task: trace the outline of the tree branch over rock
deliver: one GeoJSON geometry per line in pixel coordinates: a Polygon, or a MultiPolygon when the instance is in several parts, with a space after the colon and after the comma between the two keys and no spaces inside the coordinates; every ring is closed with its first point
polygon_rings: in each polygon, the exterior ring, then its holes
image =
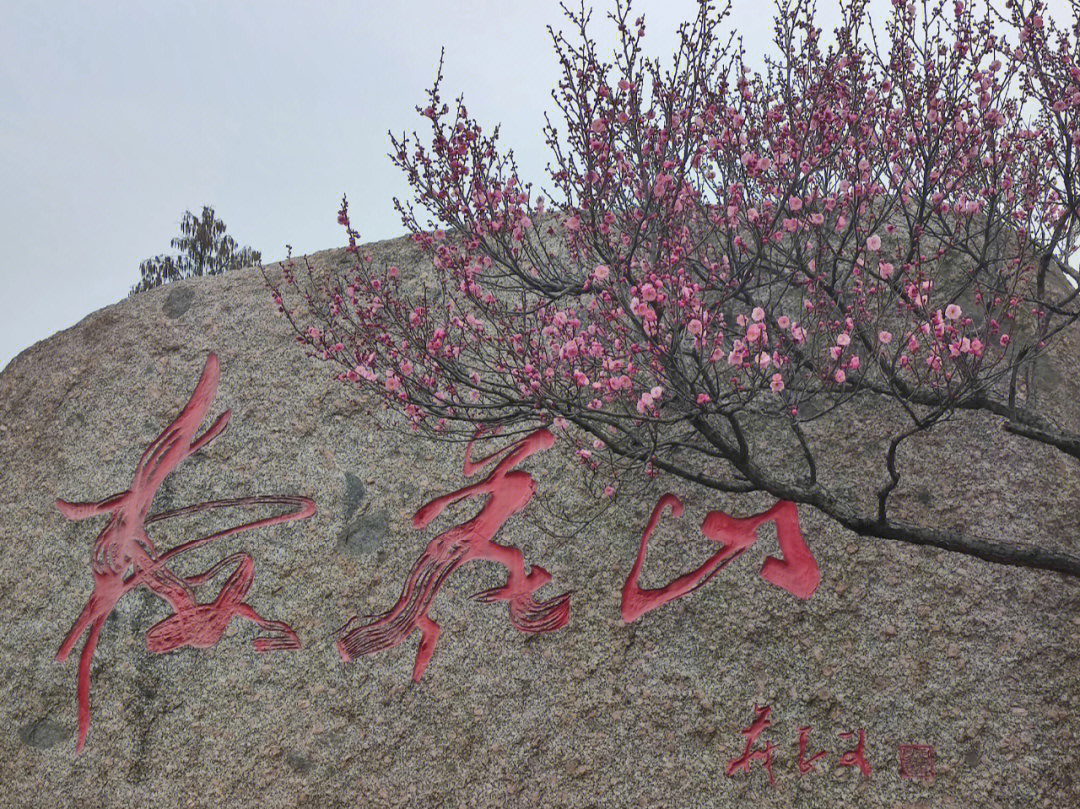
{"type": "Polygon", "coordinates": [[[302,288],[290,257],[280,285],[266,278],[279,308],[310,355],[340,365],[340,381],[375,393],[415,428],[446,439],[473,435],[478,426],[501,425],[504,436],[545,424],[564,430],[597,491],[612,497],[631,480],[665,472],[722,492],[760,492],[813,507],[859,535],[941,548],[995,562],[1080,575],[1080,556],[1050,552],[1040,541],[1022,547],[896,517],[894,496],[905,480],[905,448],[943,423],[993,417],[1014,437],[1046,443],[1080,460],[1080,440],[1035,408],[1030,371],[1056,340],[1074,339],[1080,303],[1073,260],[1080,244],[1080,22],[1065,28],[1046,16],[1040,2],[1006,2],[1003,7],[894,2],[891,16],[871,22],[865,1],[846,4],[834,45],[824,48],[808,1],[780,0],[774,22],[776,47],[762,73],[748,69],[740,40],[720,34],[729,9],[702,2],[695,19],[684,24],[669,68],[642,55],[646,23],[621,1],[610,15],[620,42],[606,62],[588,34],[591,12],[564,10],[576,37],[550,32],[563,74],[551,96],[563,121],[545,126],[553,191],[538,197],[519,177],[514,158],[470,116],[461,97],[451,106],[441,99],[442,66],[420,114],[431,124],[430,136],[392,137],[392,161],[406,173],[415,201],[394,201],[416,244],[431,258],[433,276],[415,278],[361,255],[344,198],[338,215],[358,260],[346,275],[302,288]],[[882,449],[882,479],[865,485],[873,502],[855,502],[836,485],[843,462],[829,454],[837,426],[869,416],[882,449]],[[417,205],[434,218],[421,223],[417,205]]]}

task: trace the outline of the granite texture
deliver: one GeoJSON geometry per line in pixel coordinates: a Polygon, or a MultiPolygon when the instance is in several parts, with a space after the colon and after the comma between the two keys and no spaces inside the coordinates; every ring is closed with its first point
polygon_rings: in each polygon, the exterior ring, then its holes
{"type": "MultiPolygon", "coordinates": [[[[664,478],[647,495],[621,502],[574,536],[558,517],[583,507],[585,492],[559,445],[522,465],[538,480],[538,496],[497,538],[553,574],[540,598],[573,589],[570,624],[551,635],[527,636],[510,626],[505,606],[475,603],[466,596],[504,582],[503,569],[487,563],[467,565],[447,580],[431,613],[444,629],[422,682],[410,681],[418,634],[395,649],[344,666],[334,646],[336,630],[349,616],[388,610],[427,540],[476,512],[476,502],[453,507],[422,532],[411,528],[410,517],[423,502],[462,486],[462,447],[411,437],[391,414],[356,406],[326,365],[304,357],[255,268],[169,284],[110,306],[23,352],[0,374],[0,776],[4,807],[354,807],[1064,807],[1080,805],[1080,583],[1056,574],[995,566],[963,556],[856,536],[803,507],[802,528],[823,572],[820,591],[801,602],[756,575],[776,543],[767,527],[759,544],[699,590],[626,626],[619,617],[620,592],[653,502],[668,487],[684,496],[685,516],[660,522],[641,583],[654,587],[702,562],[713,550],[698,528],[710,508],[744,516],[772,505],[768,497],[720,495],[664,478]],[[145,632],[170,612],[160,598],[140,589],[126,596],[106,623],[92,669],[93,720],[85,753],[75,756],[77,662],[55,663],[55,651],[93,590],[88,553],[106,518],[70,522],[56,509],[54,499],[97,500],[127,488],[141,453],[187,402],[211,350],[221,359],[221,383],[206,423],[231,408],[229,428],[164,481],[152,510],[246,495],[301,494],[316,500],[315,517],[232,536],[180,559],[176,570],[189,575],[240,549],[257,560],[249,602],[264,615],[290,622],[305,645],[303,651],[257,654],[252,624],[234,621],[216,647],[154,655],[145,650],[145,632]],[[772,706],[775,788],[759,765],[728,779],[724,769],[741,751],[755,703],[772,706]],[[901,743],[933,744],[937,765],[932,786],[900,778],[896,748],[901,743]],[[844,732],[864,728],[872,777],[837,765],[844,732]],[[828,761],[801,778],[795,762],[801,726],[812,726],[809,751],[830,750],[828,761]]],[[[1080,554],[1080,468],[1060,453],[1006,435],[992,418],[945,425],[914,444],[901,461],[911,473],[896,497],[903,513],[1015,542],[1035,541],[1080,554]]],[[[873,413],[831,426],[847,471],[837,485],[860,499],[881,476],[873,413]]],[[[1075,409],[1079,341],[1072,334],[1046,365],[1044,395],[1075,409]]],[[[223,510],[149,528],[161,549],[252,517],[223,510]]],[[[375,255],[414,273],[420,260],[406,240],[374,245],[375,255]]],[[[346,254],[335,249],[311,257],[319,268],[346,266],[346,254]]],[[[217,593],[219,579],[198,591],[206,601],[217,593]]],[[[1075,427],[1075,412],[1055,415],[1075,427]]]]}

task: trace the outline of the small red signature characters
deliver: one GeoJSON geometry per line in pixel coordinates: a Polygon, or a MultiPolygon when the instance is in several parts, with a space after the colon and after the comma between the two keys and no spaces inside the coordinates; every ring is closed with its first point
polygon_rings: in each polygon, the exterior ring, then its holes
{"type": "Polygon", "coordinates": [[[698,568],[672,581],[662,588],[646,589],[639,586],[639,578],[645,559],[649,540],[665,508],[670,508],[674,517],[682,516],[683,504],[674,494],[666,493],[656,504],[641,540],[638,555],[623,588],[621,606],[622,620],[628,624],[646,613],[699,588],[756,543],[758,526],[771,521],[776,522],[778,542],[784,558],[766,557],[760,572],[764,579],[802,599],[809,599],[816,591],[820,583],[819,568],[800,531],[796,504],[781,500],[767,511],[747,518],[734,518],[720,511],[709,512],[702,523],[702,531],[708,539],[721,543],[721,548],[698,568]]]}
{"type": "Polygon", "coordinates": [[[182,578],[166,565],[180,554],[229,535],[256,528],[311,517],[316,511],[315,503],[307,497],[282,495],[259,496],[213,501],[149,515],[154,496],[166,477],[184,460],[211,442],[227,425],[231,411],[227,409],[200,437],[195,437],[217,391],[220,365],[215,354],[209,354],[197,386],[180,415],[149,446],[139,459],[130,489],[96,502],[70,502],[57,498],[56,505],[66,518],[76,521],[108,513],[110,519],[95,541],[90,563],[96,584],[91,597],[61,645],[55,659],[64,663],[81,637],[86,634],[79,662],[77,691],[79,731],[76,753],[83,751],[90,722],[90,676],[92,660],[104,623],[121,597],[141,585],[168,602],[175,612],[148,630],[146,641],[149,652],[163,653],[186,646],[203,649],[215,645],[234,616],[254,622],[267,633],[253,641],[256,652],[301,648],[297,634],[285,623],[263,618],[244,600],[253,582],[254,559],[244,552],[230,555],[200,574],[182,578]],[[261,505],[290,506],[293,510],[197,538],[160,553],[145,531],[148,525],[171,518],[224,507],[248,507],[261,505]],[[229,567],[234,566],[216,598],[211,603],[199,603],[193,590],[229,567]]]}
{"type": "Polygon", "coordinates": [[[772,769],[772,756],[775,745],[767,741],[764,748],[758,749],[753,749],[763,731],[771,726],[770,714],[771,706],[759,706],[755,704],[754,709],[757,716],[748,728],[744,728],[741,732],[746,738],[745,748],[741,757],[730,760],[725,772],[728,777],[734,776],[740,769],[749,774],[752,762],[756,760],[760,761],[768,773],[770,784],[775,786],[775,781],[772,769]]]}
{"type": "Polygon", "coordinates": [[[901,744],[899,748],[900,772],[901,777],[908,780],[920,780],[928,784],[932,784],[934,780],[934,749],[931,745],[901,744]]]}
{"type": "Polygon", "coordinates": [[[551,432],[543,428],[475,463],[470,458],[473,443],[467,446],[463,471],[467,478],[497,458],[503,456],[487,479],[436,499],[421,507],[413,517],[414,528],[423,528],[451,504],[469,498],[488,495],[483,507],[473,519],[451,528],[432,540],[413,566],[396,604],[388,612],[374,616],[354,616],[340,630],[336,646],[345,662],[399,645],[418,628],[422,634],[413,670],[413,680],[419,682],[433,654],[440,627],[427,614],[440,587],[456,568],[473,560],[487,560],[503,564],[509,573],[506,585],[472,595],[479,602],[508,601],[510,622],[519,630],[532,633],[553,632],[565,626],[569,619],[570,591],[541,602],[532,595],[552,578],[544,568],[533,565],[527,574],[520,549],[495,543],[493,538],[510,517],[524,509],[535,493],[537,483],[527,472],[513,469],[535,453],[550,448],[555,440],[551,432]]]}
{"type": "Polygon", "coordinates": [[[805,775],[811,772],[815,767],[817,761],[827,757],[828,751],[823,750],[819,752],[807,759],[806,754],[810,734],[812,729],[808,726],[803,726],[798,729],[799,741],[798,740],[799,752],[797,763],[800,775],[805,775]]]}
{"type": "MultiPolygon", "coordinates": [[[[741,731],[746,740],[742,756],[731,760],[726,769],[726,775],[731,777],[741,770],[749,774],[752,762],[759,761],[768,773],[770,784],[775,785],[772,768],[772,756],[776,746],[767,741],[764,747],[755,748],[762,733],[771,726],[771,707],[754,704],[754,710],[757,716],[750,726],[741,731]]],[[[901,745],[901,774],[905,774],[905,766],[912,773],[924,773],[929,755],[930,778],[932,781],[933,755],[932,748],[913,745],[901,745]]],[[[861,727],[857,731],[858,741],[856,747],[841,754],[836,763],[837,767],[858,767],[867,779],[872,775],[872,768],[865,754],[865,731],[861,727]]],[[[797,765],[801,777],[813,771],[819,761],[827,758],[828,751],[822,750],[807,758],[807,749],[812,728],[808,726],[798,728],[798,752],[797,765]]],[[[856,732],[840,732],[840,738],[849,739],[856,736],[856,732]]],[[[920,777],[913,775],[904,775],[904,777],[920,777]]]]}
{"type": "MultiPolygon", "coordinates": [[[[838,761],[838,766],[847,767],[859,767],[865,777],[870,778],[872,769],[865,756],[865,734],[864,729],[860,728],[857,730],[858,740],[856,748],[843,753],[838,761]]],[[[841,732],[840,737],[844,739],[852,738],[855,734],[854,732],[841,732]]]]}
{"type": "MultiPolygon", "coordinates": [[[[771,726],[771,707],[754,704],[756,718],[749,727],[740,731],[746,739],[743,755],[729,761],[725,774],[730,777],[741,770],[749,774],[753,761],[759,761],[768,773],[770,784],[775,785],[772,768],[772,756],[776,746],[767,741],[764,747],[755,748],[762,733],[771,726]]],[[[920,780],[929,785],[934,781],[934,748],[928,745],[903,744],[899,746],[900,776],[909,780],[920,780]]],[[[837,767],[858,767],[865,778],[870,778],[873,770],[865,754],[865,729],[859,728],[855,731],[839,733],[840,739],[850,739],[857,736],[858,741],[854,749],[843,752],[836,761],[837,767]]],[[[797,764],[800,776],[805,776],[814,770],[818,761],[827,758],[828,751],[822,750],[807,758],[811,727],[803,726],[798,729],[798,753],[797,764]]]]}

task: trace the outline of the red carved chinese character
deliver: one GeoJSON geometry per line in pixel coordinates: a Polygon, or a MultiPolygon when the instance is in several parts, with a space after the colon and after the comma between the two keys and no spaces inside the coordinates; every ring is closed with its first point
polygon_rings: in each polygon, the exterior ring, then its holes
{"type": "MultiPolygon", "coordinates": [[[[865,756],[864,750],[865,746],[865,738],[864,731],[861,727],[858,731],[858,740],[857,747],[853,750],[848,751],[842,754],[837,765],[847,767],[858,766],[865,777],[870,777],[872,770],[870,765],[865,756]]],[[[855,735],[852,731],[839,734],[841,738],[848,739],[855,735]]]]}
{"type": "Polygon", "coordinates": [[[772,721],[768,718],[771,712],[770,706],[759,707],[756,703],[754,707],[757,717],[748,728],[744,728],[741,732],[746,738],[745,748],[741,757],[731,760],[726,769],[726,775],[730,777],[741,769],[749,774],[752,761],[761,761],[768,774],[771,786],[775,784],[772,768],[772,752],[776,747],[770,742],[766,742],[764,749],[752,750],[762,732],[770,726],[772,721]]]}
{"type": "Polygon", "coordinates": [[[532,595],[552,578],[545,569],[534,565],[527,574],[520,549],[494,543],[494,536],[511,516],[524,509],[535,493],[536,483],[529,473],[511,470],[533,454],[551,447],[555,438],[547,429],[541,429],[474,464],[470,459],[472,441],[465,453],[464,474],[469,476],[505,452],[505,456],[485,480],[433,500],[415,513],[412,525],[421,529],[451,504],[471,497],[489,496],[482,509],[472,520],[452,528],[432,540],[412,568],[396,605],[390,610],[361,625],[353,626],[362,617],[354,616],[339,632],[337,647],[345,662],[397,646],[418,628],[422,634],[413,670],[413,681],[419,681],[432,656],[440,628],[427,614],[440,587],[455,569],[472,560],[490,560],[504,565],[509,573],[506,585],[472,595],[479,602],[507,601],[511,623],[523,632],[551,632],[562,628],[569,620],[569,591],[546,601],[536,601],[532,595]]]}
{"type": "Polygon", "coordinates": [[[105,621],[119,600],[130,591],[142,585],[169,603],[175,613],[151,628],[145,637],[149,651],[160,654],[183,646],[206,648],[217,643],[233,616],[253,621],[268,634],[253,641],[258,652],[301,647],[296,634],[286,623],[264,619],[244,601],[253,581],[254,560],[246,553],[232,554],[201,574],[182,578],[166,566],[177,555],[229,535],[256,528],[311,517],[316,507],[310,498],[295,496],[262,496],[213,501],[155,514],[147,515],[158,488],[179,463],[209,443],[226,428],[231,411],[226,410],[201,437],[194,437],[216,394],[220,369],[216,356],[210,352],[198,385],[180,416],[153,441],[139,459],[130,489],[97,502],[77,503],[57,499],[56,506],[68,519],[79,520],[109,513],[110,519],[97,538],[90,561],[95,581],[94,592],[58,650],[56,661],[64,662],[83,634],[88,634],[80,655],[77,690],[79,727],[77,753],[83,750],[90,722],[90,673],[92,658],[105,621]],[[206,510],[234,506],[246,507],[263,504],[292,506],[295,510],[230,528],[189,541],[160,554],[146,532],[146,525],[206,510]],[[231,565],[236,565],[212,603],[198,604],[193,590],[231,565]]]}
{"type": "Polygon", "coordinates": [[[817,761],[829,755],[825,750],[820,751],[808,759],[806,759],[806,752],[808,744],[809,735],[811,731],[811,727],[806,726],[798,728],[799,740],[799,746],[798,767],[801,775],[806,775],[814,769],[817,761]]]}
{"type": "Polygon", "coordinates": [[[796,504],[781,500],[767,511],[747,518],[734,518],[720,511],[710,512],[703,521],[702,530],[706,537],[722,545],[721,549],[698,568],[674,580],[662,588],[644,589],[639,584],[640,573],[644,563],[648,543],[664,509],[670,507],[675,518],[681,516],[683,509],[681,502],[674,494],[668,493],[661,497],[654,509],[641,541],[637,558],[623,588],[621,609],[623,622],[632,622],[643,614],[697,589],[752,546],[758,539],[756,531],[765,522],[776,521],[777,535],[783,558],[767,557],[761,569],[762,578],[802,599],[809,599],[820,584],[820,571],[801,534],[796,504]]]}
{"type": "Polygon", "coordinates": [[[900,774],[902,778],[910,780],[921,780],[931,785],[934,780],[934,748],[929,745],[913,745],[899,744],[900,774]]]}

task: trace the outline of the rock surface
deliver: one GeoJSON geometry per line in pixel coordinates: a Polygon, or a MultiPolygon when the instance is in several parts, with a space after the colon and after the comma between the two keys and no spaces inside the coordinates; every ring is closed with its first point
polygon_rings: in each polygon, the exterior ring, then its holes
{"type": "MultiPolygon", "coordinates": [[[[557,446],[523,465],[539,483],[535,500],[497,536],[553,575],[540,598],[572,589],[570,625],[550,635],[525,635],[509,624],[505,606],[473,602],[468,595],[503,583],[503,569],[487,563],[468,564],[448,579],[431,610],[443,631],[421,683],[410,680],[418,634],[394,649],[344,665],[335,648],[335,632],[351,615],[383,612],[395,602],[412,565],[431,537],[475,514],[476,503],[454,506],[422,532],[410,526],[417,507],[462,485],[462,447],[411,438],[390,414],[363,415],[325,365],[304,357],[255,268],[171,284],[108,307],[20,354],[0,375],[0,768],[4,806],[389,807],[736,807],[1060,807],[1080,805],[1080,583],[1059,575],[994,566],[971,558],[854,536],[804,507],[801,527],[822,571],[822,586],[810,601],[798,601],[758,576],[763,557],[777,551],[768,527],[755,547],[700,589],[625,626],[619,618],[619,595],[653,503],[668,486],[684,496],[685,516],[661,521],[641,583],[656,587],[698,564],[713,551],[698,529],[709,509],[745,516],[771,506],[768,497],[719,495],[663,478],[649,495],[621,503],[576,536],[563,535],[557,516],[582,507],[584,492],[557,446]],[[145,588],[128,593],[105,624],[91,671],[92,722],[85,752],[75,756],[77,655],[59,665],[53,655],[94,588],[89,552],[107,518],[68,521],[54,500],[95,501],[129,488],[139,456],[186,404],[211,351],[220,359],[220,386],[203,427],[230,408],[228,429],[164,480],[152,512],[211,500],[265,494],[305,495],[318,505],[315,517],[231,536],[181,558],[176,570],[189,576],[240,550],[256,558],[249,603],[265,616],[290,622],[305,648],[257,654],[252,624],[236,620],[212,648],[150,654],[143,637],[170,610],[145,588]],[[774,788],[760,765],[726,778],[727,762],[741,754],[755,704],[771,706],[774,788]],[[937,768],[932,785],[900,777],[900,744],[932,744],[937,768]],[[839,735],[864,728],[871,777],[836,763],[855,742],[839,735]],[[805,777],[797,769],[799,727],[812,727],[807,754],[826,749],[830,756],[805,777]]],[[[1016,543],[1044,537],[1056,547],[1080,554],[1080,471],[1061,454],[1008,436],[990,419],[984,424],[941,427],[903,459],[916,474],[898,495],[911,512],[1016,543]]],[[[226,510],[150,527],[159,550],[254,517],[226,510]]],[[[849,491],[863,497],[876,446],[847,424],[837,427],[837,450],[851,456],[849,491]]],[[[1061,349],[1047,375],[1065,402],[1075,402],[1076,344],[1061,349]]],[[[415,270],[419,259],[405,239],[375,245],[376,257],[415,270]]],[[[343,250],[311,256],[320,268],[347,266],[343,250]]],[[[222,586],[221,577],[197,590],[209,602],[222,586]]]]}

